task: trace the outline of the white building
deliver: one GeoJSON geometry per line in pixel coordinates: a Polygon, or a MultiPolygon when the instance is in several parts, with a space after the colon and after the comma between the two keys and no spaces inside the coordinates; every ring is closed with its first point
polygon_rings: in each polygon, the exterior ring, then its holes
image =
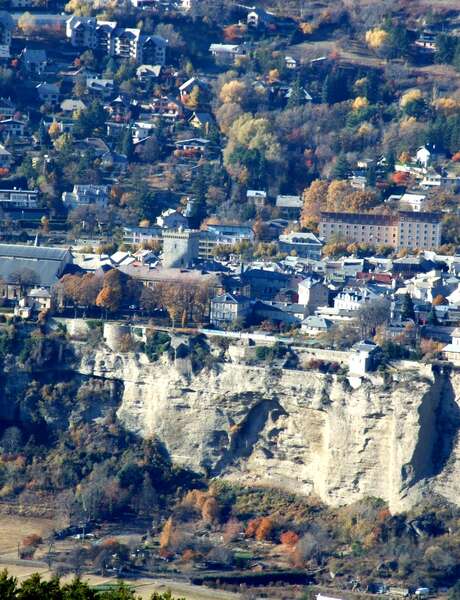
{"type": "Polygon", "coordinates": [[[460,362],[460,328],[455,328],[451,335],[451,343],[444,347],[442,351],[446,359],[453,362],[460,362]]]}
{"type": "Polygon", "coordinates": [[[63,204],[69,208],[73,208],[84,205],[93,205],[104,208],[107,206],[108,198],[109,186],[105,185],[99,185],[90,184],[86,185],[74,185],[72,192],[63,192],[62,197],[63,204]]]}
{"type": "Polygon", "coordinates": [[[417,149],[416,156],[416,161],[421,164],[424,168],[427,168],[431,158],[431,152],[425,147],[427,146],[422,146],[417,149]]]}
{"type": "Polygon", "coordinates": [[[73,47],[84,48],[101,51],[111,56],[142,63],[157,65],[164,65],[166,60],[166,51],[167,41],[160,36],[142,34],[139,28],[128,28],[118,27],[115,21],[99,21],[93,17],[81,17],[73,16],[66,20],[66,35],[73,47]]]}

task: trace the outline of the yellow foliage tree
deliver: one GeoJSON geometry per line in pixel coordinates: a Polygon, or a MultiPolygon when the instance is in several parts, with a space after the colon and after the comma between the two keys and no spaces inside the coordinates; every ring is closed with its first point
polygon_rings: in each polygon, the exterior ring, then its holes
{"type": "Polygon", "coordinates": [[[354,99],[354,100],[352,104],[352,107],[354,111],[358,111],[368,107],[369,106],[369,102],[367,98],[363,96],[359,96],[354,99]]]}
{"type": "Polygon", "coordinates": [[[376,50],[382,48],[388,40],[389,36],[388,32],[382,29],[378,28],[374,28],[367,31],[365,35],[365,39],[368,46],[372,49],[376,50]]]}
{"type": "Polygon", "coordinates": [[[55,121],[53,121],[50,125],[48,131],[49,134],[52,139],[56,139],[60,134],[60,128],[59,124],[55,121]]]}
{"type": "Polygon", "coordinates": [[[416,88],[410,90],[401,96],[400,100],[400,104],[401,108],[405,108],[406,107],[410,104],[421,99],[422,99],[423,95],[420,89],[416,88]]]}
{"type": "Polygon", "coordinates": [[[436,110],[449,114],[456,112],[460,107],[460,102],[454,98],[450,97],[438,98],[440,99],[435,100],[433,104],[436,110]]]}
{"type": "Polygon", "coordinates": [[[231,103],[242,104],[247,98],[249,92],[248,87],[243,81],[235,80],[231,80],[223,85],[220,92],[219,97],[222,103],[226,104],[231,103]]]}

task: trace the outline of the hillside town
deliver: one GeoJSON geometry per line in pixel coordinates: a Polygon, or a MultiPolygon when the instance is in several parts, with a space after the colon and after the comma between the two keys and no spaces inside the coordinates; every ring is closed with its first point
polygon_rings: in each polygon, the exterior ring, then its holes
{"type": "MultiPolygon", "coordinates": [[[[437,91],[431,107],[424,88],[413,88],[410,68],[405,65],[407,84],[388,90],[387,74],[373,69],[354,83],[350,101],[337,88],[361,68],[332,53],[312,58],[305,38],[321,38],[322,11],[301,17],[227,3],[218,17],[206,3],[133,3],[125,13],[112,6],[102,17],[87,3],[65,6],[66,13],[44,16],[27,12],[15,21],[6,10],[2,14],[1,133],[1,174],[2,240],[0,262],[4,313],[31,320],[41,313],[101,316],[113,319],[156,319],[163,325],[294,335],[309,343],[337,347],[361,342],[363,337],[410,355],[414,352],[455,357],[460,298],[460,257],[456,253],[460,221],[456,206],[460,184],[460,147],[457,143],[459,104],[452,82],[436,81],[437,91]],[[319,114],[325,103],[332,107],[349,106],[347,134],[353,136],[330,156],[301,122],[319,114]],[[384,141],[378,141],[376,116],[391,92],[399,101],[401,136],[396,140],[383,124],[384,141]],[[299,122],[287,135],[292,140],[284,151],[278,131],[267,124],[269,114],[299,122]],[[188,27],[205,28],[212,43],[203,45],[188,27]],[[284,174],[282,153],[291,155],[284,174]],[[128,285],[131,293],[114,296],[128,285]],[[364,314],[367,326],[358,326],[364,314]]],[[[406,60],[421,65],[439,62],[440,44],[455,46],[455,19],[449,19],[453,33],[438,34],[419,20],[404,32],[406,60]]],[[[377,59],[396,50],[380,50],[368,31],[365,36],[377,59]]],[[[339,30],[344,16],[337,7],[330,18],[339,30]]],[[[396,31],[381,29],[388,45],[396,31]]],[[[317,134],[330,136],[324,128],[317,134]]]]}

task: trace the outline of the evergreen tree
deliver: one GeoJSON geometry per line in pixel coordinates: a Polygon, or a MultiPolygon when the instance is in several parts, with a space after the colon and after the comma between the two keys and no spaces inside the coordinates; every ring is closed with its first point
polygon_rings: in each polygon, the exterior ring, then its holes
{"type": "Polygon", "coordinates": [[[293,83],[291,87],[291,93],[287,103],[287,108],[294,108],[302,105],[304,101],[304,95],[302,85],[298,76],[293,83]]]}
{"type": "Polygon", "coordinates": [[[128,162],[132,161],[134,157],[134,146],[130,129],[128,127],[124,133],[122,137],[120,147],[122,155],[123,153],[127,158],[128,162]]]}
{"type": "Polygon", "coordinates": [[[332,171],[332,177],[335,179],[343,179],[341,180],[347,179],[350,173],[350,166],[345,156],[343,155],[339,155],[336,161],[332,171]]]}
{"type": "Polygon", "coordinates": [[[432,325],[434,326],[439,324],[434,305],[432,305],[429,313],[427,317],[427,324],[432,325]]]}
{"type": "Polygon", "coordinates": [[[406,293],[404,297],[403,302],[401,313],[402,320],[408,320],[410,319],[415,321],[415,314],[413,302],[411,297],[409,293],[406,293]]]}
{"type": "Polygon", "coordinates": [[[38,134],[38,138],[39,142],[42,147],[49,147],[49,146],[51,142],[49,134],[47,128],[42,120],[39,127],[38,134]]]}

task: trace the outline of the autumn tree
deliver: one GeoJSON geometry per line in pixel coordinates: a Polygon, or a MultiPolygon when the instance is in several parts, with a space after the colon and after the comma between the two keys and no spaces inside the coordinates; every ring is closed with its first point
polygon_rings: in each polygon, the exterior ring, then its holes
{"type": "Polygon", "coordinates": [[[327,194],[329,187],[329,182],[321,180],[314,180],[311,184],[303,193],[303,206],[301,216],[301,226],[307,228],[316,227],[319,222],[321,209],[323,211],[327,200],[327,194]]]}

